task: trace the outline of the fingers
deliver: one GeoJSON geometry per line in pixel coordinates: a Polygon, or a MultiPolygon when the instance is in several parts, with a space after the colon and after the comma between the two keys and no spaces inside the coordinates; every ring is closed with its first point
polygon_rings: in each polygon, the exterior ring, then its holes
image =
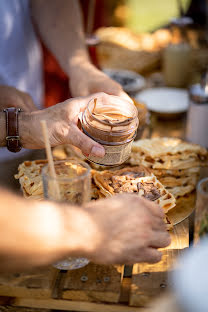
{"type": "Polygon", "coordinates": [[[171,239],[169,233],[166,231],[157,232],[159,231],[155,232],[151,239],[150,238],[149,246],[156,248],[162,248],[166,247],[171,244],[171,239]]]}
{"type": "Polygon", "coordinates": [[[150,248],[147,249],[144,254],[144,260],[142,261],[146,262],[151,263],[156,263],[160,261],[161,261],[162,255],[162,253],[156,249],[150,247],[150,248]]]}
{"type": "Polygon", "coordinates": [[[145,206],[150,210],[153,215],[163,219],[165,216],[163,209],[158,205],[153,202],[151,202],[151,201],[144,198],[142,198],[143,201],[145,206]]]}
{"type": "Polygon", "coordinates": [[[101,145],[94,141],[83,133],[83,132],[80,131],[76,125],[74,125],[71,127],[71,131],[70,136],[67,143],[70,143],[79,148],[82,152],[84,154],[87,156],[91,155],[92,156],[99,157],[103,158],[105,154],[105,150],[102,145],[101,145]]]}
{"type": "Polygon", "coordinates": [[[153,230],[156,231],[167,231],[167,228],[165,223],[163,219],[158,217],[155,217],[154,220],[152,227],[153,230]]]}
{"type": "Polygon", "coordinates": [[[150,263],[156,263],[160,261],[161,261],[162,255],[161,251],[158,250],[154,248],[151,247],[147,248],[141,254],[141,250],[140,249],[137,255],[132,255],[132,257],[129,253],[128,258],[129,259],[122,259],[124,260],[119,263],[123,264],[123,263],[131,265],[137,263],[145,262],[150,263]]]}

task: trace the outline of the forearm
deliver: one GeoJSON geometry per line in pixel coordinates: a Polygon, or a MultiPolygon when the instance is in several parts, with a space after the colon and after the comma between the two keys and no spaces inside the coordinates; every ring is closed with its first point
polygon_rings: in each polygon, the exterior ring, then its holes
{"type": "Polygon", "coordinates": [[[87,255],[87,248],[83,245],[88,234],[84,233],[90,224],[89,218],[85,214],[82,209],[61,205],[57,205],[50,202],[36,202],[24,200],[4,191],[0,190],[0,199],[1,197],[0,207],[0,270],[20,270],[38,266],[47,265],[63,258],[69,255],[72,256],[87,255]]]}
{"type": "Polygon", "coordinates": [[[89,63],[89,59],[85,43],[83,29],[81,13],[78,0],[52,0],[54,1],[46,0],[32,0],[32,14],[41,36],[44,42],[56,57],[65,72],[66,72],[69,76],[76,66],[87,66],[89,63]]]}

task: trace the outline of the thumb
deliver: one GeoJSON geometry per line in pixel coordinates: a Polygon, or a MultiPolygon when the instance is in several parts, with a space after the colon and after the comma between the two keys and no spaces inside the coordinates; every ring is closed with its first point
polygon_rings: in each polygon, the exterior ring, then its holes
{"type": "Polygon", "coordinates": [[[105,150],[103,146],[98,143],[94,141],[86,135],[81,131],[79,129],[76,125],[73,125],[71,129],[71,133],[69,135],[68,142],[66,143],[69,143],[79,148],[82,152],[84,154],[88,156],[90,155],[93,156],[102,158],[105,154],[105,150]]]}
{"type": "Polygon", "coordinates": [[[122,90],[122,91],[119,92],[118,95],[119,96],[123,98],[124,99],[125,99],[130,102],[133,103],[133,100],[129,97],[127,93],[122,90]]]}

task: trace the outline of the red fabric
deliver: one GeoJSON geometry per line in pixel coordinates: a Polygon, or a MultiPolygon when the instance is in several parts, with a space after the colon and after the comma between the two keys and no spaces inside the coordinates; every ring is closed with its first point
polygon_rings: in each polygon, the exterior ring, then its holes
{"type": "Polygon", "coordinates": [[[64,101],[70,97],[71,97],[69,89],[68,78],[64,72],[63,72],[55,58],[49,50],[43,45],[43,49],[44,71],[45,93],[45,100],[44,102],[46,107],[52,106],[56,104],[64,101]]]}

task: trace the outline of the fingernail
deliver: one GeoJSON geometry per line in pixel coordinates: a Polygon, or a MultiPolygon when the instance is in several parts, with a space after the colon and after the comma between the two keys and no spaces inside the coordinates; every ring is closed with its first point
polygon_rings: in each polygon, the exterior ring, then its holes
{"type": "Polygon", "coordinates": [[[100,157],[104,157],[105,153],[105,151],[103,147],[95,146],[93,146],[90,154],[91,156],[100,157]]]}

